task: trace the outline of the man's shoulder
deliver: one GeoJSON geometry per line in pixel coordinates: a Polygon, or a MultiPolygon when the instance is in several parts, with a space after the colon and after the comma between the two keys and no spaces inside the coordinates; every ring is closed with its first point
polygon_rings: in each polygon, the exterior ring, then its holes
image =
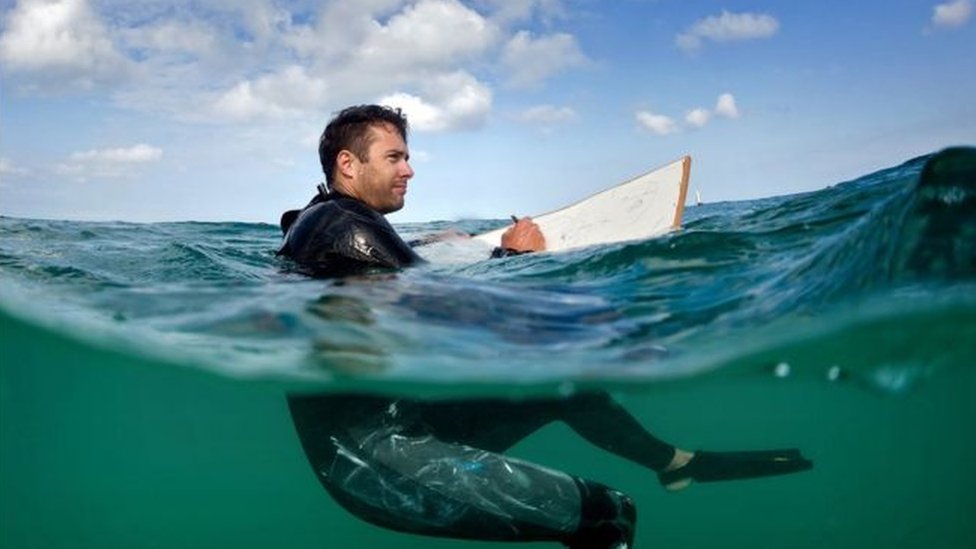
{"type": "Polygon", "coordinates": [[[325,205],[330,205],[337,211],[341,211],[350,215],[356,216],[364,220],[379,222],[386,224],[386,220],[384,216],[369,206],[358,200],[342,196],[340,196],[323,203],[325,205]]]}
{"type": "Polygon", "coordinates": [[[354,199],[341,196],[337,196],[308,206],[299,213],[286,232],[280,254],[296,256],[302,256],[315,250],[319,252],[326,249],[340,248],[346,246],[349,240],[368,240],[374,242],[387,241],[398,241],[399,237],[386,219],[380,214],[366,205],[354,199]]]}
{"type": "Polygon", "coordinates": [[[343,197],[332,197],[328,200],[307,206],[288,229],[278,254],[286,256],[309,268],[317,275],[329,276],[352,273],[375,268],[400,268],[422,260],[402,240],[383,215],[354,199],[343,197]]]}
{"type": "Polygon", "coordinates": [[[357,221],[374,223],[378,222],[382,223],[386,220],[382,215],[361,202],[347,197],[337,197],[314,204],[307,207],[299,213],[296,222],[306,223],[310,221],[322,220],[339,221],[357,221]]]}

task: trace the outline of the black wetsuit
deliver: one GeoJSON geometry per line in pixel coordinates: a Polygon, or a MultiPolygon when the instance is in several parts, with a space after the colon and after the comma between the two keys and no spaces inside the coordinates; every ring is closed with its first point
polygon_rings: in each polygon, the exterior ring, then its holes
{"type": "Polygon", "coordinates": [[[422,262],[422,258],[402,240],[384,216],[357,200],[334,192],[326,194],[320,192],[300,213],[293,210],[282,215],[281,226],[285,236],[278,254],[291,258],[306,272],[314,276],[341,276],[362,273],[377,269],[396,269],[422,262]]]}
{"type": "Polygon", "coordinates": [[[340,505],[363,520],[390,529],[425,535],[477,540],[560,542],[572,548],[602,549],[632,547],[637,511],[629,496],[598,483],[502,454],[522,439],[553,421],[563,421],[592,444],[658,472],[667,466],[675,454],[674,447],[655,438],[604,392],[565,397],[515,401],[504,399],[473,399],[431,402],[370,395],[289,395],[289,406],[303,448],[320,482],[340,505]]]}
{"type": "MultiPolygon", "coordinates": [[[[361,519],[390,529],[428,535],[468,539],[520,541],[558,541],[577,548],[631,547],[637,513],[629,497],[597,483],[501,454],[517,442],[550,422],[563,421],[595,445],[656,471],[666,468],[676,450],[653,436],[608,396],[601,393],[575,396],[567,399],[423,401],[371,395],[289,395],[288,402],[303,448],[321,483],[337,502],[361,519]]],[[[338,276],[406,266],[422,261],[378,212],[347,196],[322,193],[300,212],[292,211],[282,216],[283,244],[278,254],[289,257],[314,276],[338,276]]]]}

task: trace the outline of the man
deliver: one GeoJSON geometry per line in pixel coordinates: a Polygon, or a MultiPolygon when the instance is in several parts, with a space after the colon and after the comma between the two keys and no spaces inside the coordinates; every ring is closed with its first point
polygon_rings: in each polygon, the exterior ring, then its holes
{"type": "MultiPolygon", "coordinates": [[[[400,268],[423,261],[398,235],[383,216],[403,208],[409,181],[413,176],[407,144],[407,122],[400,112],[374,105],[350,107],[341,112],[327,127],[320,140],[319,153],[326,184],[303,210],[285,212],[280,223],[286,238],[277,254],[289,257],[310,274],[324,276],[351,274],[378,268],[400,268]]],[[[492,255],[508,255],[543,250],[546,243],[537,225],[524,217],[502,236],[502,247],[492,255]]]]}
{"type": "MultiPolygon", "coordinates": [[[[712,481],[784,474],[808,469],[813,465],[795,450],[721,453],[684,451],[656,438],[604,392],[561,398],[540,398],[524,400],[485,399],[427,402],[415,399],[360,394],[290,395],[287,401],[303,447],[322,484],[338,503],[360,518],[386,528],[425,535],[484,540],[560,542],[572,548],[631,548],[635,531],[636,509],[629,496],[595,482],[501,454],[544,425],[561,420],[594,445],[657,472],[659,482],[668,490],[681,490],[693,481],[712,481]]],[[[279,253],[290,258],[312,275],[334,276],[409,266],[422,260],[396,233],[382,215],[403,208],[407,186],[414,173],[408,163],[407,122],[400,112],[370,104],[342,110],[327,126],[320,142],[320,158],[328,185],[301,211],[282,215],[284,242],[279,253]]],[[[531,219],[518,220],[503,236],[502,247],[493,256],[545,250],[545,238],[531,219]]]]}

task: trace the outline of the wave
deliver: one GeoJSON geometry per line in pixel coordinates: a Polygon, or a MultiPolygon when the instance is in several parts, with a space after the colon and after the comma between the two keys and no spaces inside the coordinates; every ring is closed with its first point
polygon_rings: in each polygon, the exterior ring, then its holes
{"type": "MultiPolygon", "coordinates": [[[[331,383],[350,376],[377,382],[412,380],[442,384],[460,381],[556,384],[566,380],[666,380],[737,368],[740,362],[764,363],[773,349],[797,363],[816,355],[807,340],[838,341],[854,357],[862,339],[883,347],[886,330],[909,340],[922,319],[934,323],[932,341],[943,341],[942,333],[968,333],[974,312],[968,296],[976,271],[975,148],[951,149],[816,192],[744,202],[711,204],[689,209],[685,228],[662,238],[549,254],[431,266],[395,274],[340,281],[313,281],[288,272],[273,255],[281,234],[271,225],[235,223],[95,223],[0,219],[0,307],[21,311],[46,329],[67,330],[121,348],[154,354],[233,376],[264,376],[331,383]]],[[[403,227],[406,234],[421,235],[445,229],[442,222],[403,227]]],[[[892,361],[877,358],[849,361],[852,372],[892,361]]],[[[925,341],[926,363],[937,362],[942,349],[925,341]]],[[[485,228],[493,222],[477,220],[461,228],[485,228]]],[[[814,360],[821,368],[838,360],[822,357],[814,360]]]]}

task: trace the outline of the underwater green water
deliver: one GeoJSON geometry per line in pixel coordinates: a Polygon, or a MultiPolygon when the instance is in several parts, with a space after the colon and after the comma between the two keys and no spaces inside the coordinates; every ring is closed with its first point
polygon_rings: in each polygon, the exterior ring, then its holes
{"type": "MultiPolygon", "coordinates": [[[[5,317],[0,325],[5,340],[0,385],[1,448],[0,543],[3,547],[473,547],[486,544],[422,538],[384,531],[350,517],[320,488],[297,443],[279,383],[234,380],[154,361],[133,361],[129,355],[92,348],[50,333],[40,333],[5,317]]],[[[617,398],[656,432],[694,447],[731,448],[798,444],[817,464],[811,473],[763,480],[694,486],[679,494],[665,493],[646,470],[590,448],[562,426],[548,427],[516,448],[514,454],[628,490],[640,506],[638,547],[968,547],[976,537],[976,526],[970,518],[976,503],[974,420],[976,416],[976,375],[971,367],[933,377],[912,393],[893,397],[822,379],[774,380],[753,377],[642,385],[616,391],[617,398]]]]}
{"type": "MultiPolygon", "coordinates": [[[[563,425],[551,425],[515,447],[512,454],[622,489],[639,505],[637,547],[972,547],[976,541],[976,473],[976,285],[976,169],[971,148],[944,157],[923,177],[924,158],[816,193],[689,209],[685,230],[661,239],[566,254],[471,262],[472,250],[436,250],[433,265],[398,274],[343,282],[304,280],[272,256],[279,236],[271,226],[239,224],[108,224],[0,218],[0,547],[490,547],[496,544],[425,538],[385,531],[348,515],[322,490],[298,443],[283,395],[294,390],[381,392],[431,398],[564,394],[585,388],[606,388],[653,432],[684,447],[714,449],[798,447],[816,463],[811,472],[783,477],[693,486],[678,494],[665,493],[647,470],[590,447],[563,425]]],[[[427,233],[443,227],[436,223],[402,228],[407,233],[427,233]]],[[[461,224],[473,231],[492,222],[461,224]]]]}

